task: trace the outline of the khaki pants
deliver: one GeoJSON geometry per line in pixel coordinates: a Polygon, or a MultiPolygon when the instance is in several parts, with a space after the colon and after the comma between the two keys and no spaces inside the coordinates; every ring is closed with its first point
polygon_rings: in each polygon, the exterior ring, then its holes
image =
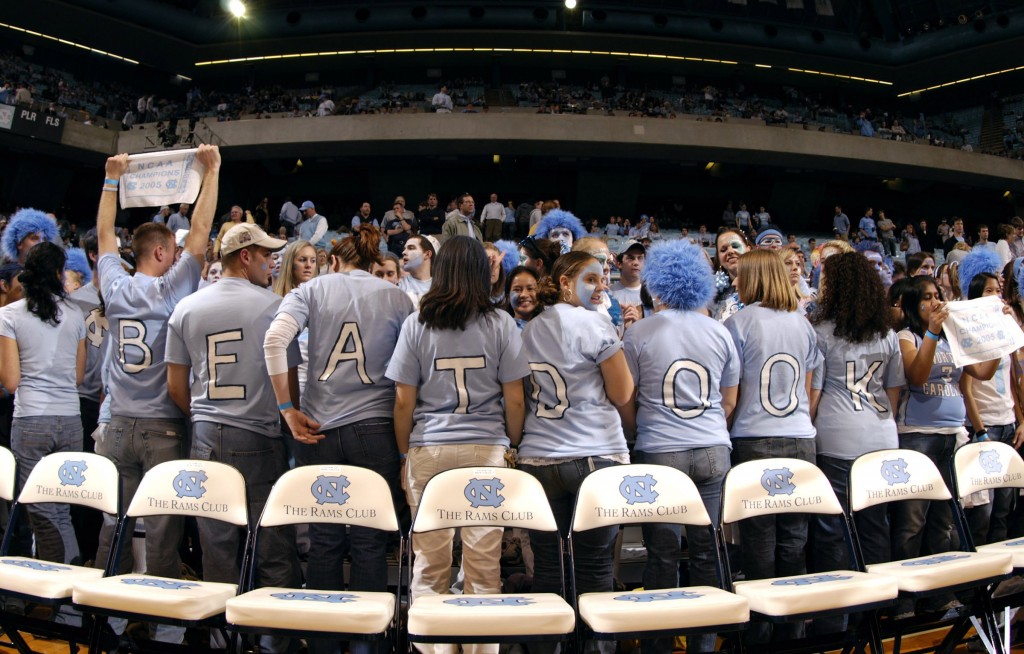
{"type": "MultiPolygon", "coordinates": [[[[451,445],[414,447],[409,450],[405,473],[408,502],[414,518],[426,483],[436,473],[455,468],[470,466],[505,467],[505,446],[455,444],[451,445]]],[[[452,549],[454,529],[413,534],[412,547],[414,558],[410,588],[410,600],[413,604],[418,597],[426,595],[448,594],[451,581],[452,549]]],[[[475,527],[461,529],[465,594],[499,593],[501,588],[500,571],[501,542],[503,529],[499,527],[475,527]]],[[[416,644],[416,648],[425,654],[455,654],[459,646],[455,644],[416,644]]],[[[497,654],[498,644],[465,645],[464,651],[471,654],[497,654]]]]}

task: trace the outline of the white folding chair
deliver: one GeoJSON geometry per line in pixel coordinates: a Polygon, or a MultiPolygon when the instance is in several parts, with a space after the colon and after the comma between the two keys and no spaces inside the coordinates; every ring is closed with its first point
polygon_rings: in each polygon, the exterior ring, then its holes
{"type": "MultiPolygon", "coordinates": [[[[1005,578],[1012,570],[1012,556],[1008,553],[988,553],[956,551],[934,553],[909,559],[867,565],[863,568],[871,575],[882,575],[897,580],[901,599],[914,599],[966,590],[975,590],[975,606],[966,616],[958,616],[943,643],[957,643],[970,627],[969,617],[978,617],[984,626],[978,633],[997,634],[988,587],[992,584],[1005,578]]],[[[954,503],[938,468],[924,453],[905,449],[892,449],[866,453],[855,460],[850,471],[849,498],[851,515],[866,508],[896,501],[917,500],[954,503]]],[[[904,627],[895,626],[893,633],[897,638],[903,633],[904,627]]],[[[1002,645],[997,643],[997,651],[1002,652],[1002,645]]],[[[899,624],[905,620],[893,620],[899,624]]]]}
{"type": "MultiPolygon", "coordinates": [[[[76,583],[73,589],[73,605],[82,612],[104,618],[115,617],[187,627],[223,627],[226,602],[237,593],[237,584],[182,580],[143,574],[124,574],[76,583]]],[[[220,462],[192,460],[176,460],[157,464],[145,474],[126,513],[126,518],[144,518],[148,516],[173,515],[219,520],[246,530],[245,551],[250,551],[245,480],[237,469],[220,462]]],[[[127,532],[126,526],[130,521],[126,519],[119,525],[111,548],[113,561],[117,561],[122,547],[130,547],[133,534],[127,532]]],[[[90,654],[98,654],[96,639],[105,619],[97,619],[90,654]]]]}
{"type": "MultiPolygon", "coordinates": [[[[118,517],[120,507],[120,485],[118,472],[114,463],[103,456],[81,452],[61,452],[44,456],[32,470],[17,500],[12,506],[9,524],[0,552],[0,596],[16,598],[51,607],[55,613],[71,603],[73,584],[83,581],[101,579],[110,569],[112,559],[108,559],[105,569],[42,561],[32,558],[8,555],[17,521],[23,517],[25,506],[38,503],[60,503],[84,506],[118,517]]],[[[29,616],[19,616],[5,611],[0,613],[0,624],[21,653],[32,652],[18,631],[67,640],[73,649],[78,642],[87,643],[92,624],[86,621],[82,625],[35,619],[29,616]]],[[[16,476],[15,456],[5,448],[0,448],[0,499],[13,500],[16,476]]]]}
{"type": "Polygon", "coordinates": [[[226,619],[230,629],[241,632],[312,638],[336,638],[340,640],[372,640],[391,639],[392,648],[397,640],[399,617],[396,594],[385,592],[304,590],[274,587],[254,588],[258,561],[255,554],[261,529],[314,522],[358,526],[400,533],[398,596],[400,595],[402,574],[401,565],[404,546],[388,483],[377,472],[364,468],[340,465],[313,465],[291,469],[274,484],[255,530],[244,592],[227,601],[226,619]]]}
{"type": "MultiPolygon", "coordinates": [[[[635,464],[609,467],[592,472],[584,480],[578,492],[569,541],[570,566],[575,569],[572,544],[573,534],[596,528],[629,524],[660,523],[705,527],[711,531],[721,587],[726,586],[719,529],[711,521],[695,484],[686,474],[674,468],[658,465],[635,464]]],[[[581,639],[609,640],[671,636],[689,633],[727,632],[742,629],[749,619],[749,604],[746,598],[713,586],[694,586],[631,592],[582,593],[577,599],[581,639]]]]}
{"type": "MultiPolygon", "coordinates": [[[[409,641],[425,643],[480,643],[564,640],[572,636],[575,628],[575,611],[561,596],[550,593],[427,595],[415,599],[409,607],[407,621],[409,641]]],[[[558,528],[541,484],[534,476],[520,470],[501,468],[458,468],[442,472],[430,479],[425,486],[411,530],[412,535],[438,530],[465,527],[515,527],[556,533],[558,528]]]]}
{"type": "MultiPolygon", "coordinates": [[[[961,537],[970,550],[989,553],[1010,553],[1015,574],[1024,574],[1024,537],[976,546],[961,501],[966,497],[976,492],[1006,488],[1015,489],[1024,488],[1024,460],[1014,448],[1007,444],[999,442],[977,442],[964,445],[955,451],[952,463],[952,476],[957,499],[955,516],[957,520],[961,537]]],[[[994,609],[1004,611],[1003,630],[1003,647],[1006,652],[1010,650],[1010,626],[1012,615],[1022,603],[1021,592],[1004,597],[993,599],[994,609]]],[[[978,628],[982,641],[987,641],[986,635],[978,628]]],[[[992,643],[985,642],[987,648],[992,643]]]]}
{"type": "MultiPolygon", "coordinates": [[[[775,623],[800,621],[842,614],[866,612],[869,616],[863,623],[869,631],[866,638],[859,634],[853,635],[857,646],[867,640],[876,654],[883,654],[876,615],[877,608],[893,605],[898,593],[896,580],[880,575],[870,575],[858,570],[835,570],[808,574],[735,582],[732,591],[748,600],[753,618],[775,623]]],[[[722,525],[731,524],[749,518],[782,514],[815,514],[839,517],[848,544],[852,543],[850,520],[843,510],[826,475],[813,464],[803,460],[788,458],[770,458],[746,462],[733,467],[727,474],[723,484],[722,505],[722,525]]],[[[835,634],[825,638],[849,640],[850,634],[835,634]]],[[[850,561],[857,558],[851,550],[850,561]]]]}

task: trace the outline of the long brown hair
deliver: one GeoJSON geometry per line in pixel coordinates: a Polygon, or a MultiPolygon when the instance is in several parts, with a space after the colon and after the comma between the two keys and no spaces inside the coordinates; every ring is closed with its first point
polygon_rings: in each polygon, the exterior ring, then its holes
{"type": "Polygon", "coordinates": [[[442,246],[436,260],[432,265],[432,278],[431,289],[420,299],[419,321],[430,328],[464,330],[471,319],[481,316],[495,309],[490,297],[490,264],[483,246],[474,238],[466,236],[456,236],[447,240],[442,246]]]}
{"type": "Polygon", "coordinates": [[[380,229],[368,223],[358,225],[352,229],[351,235],[336,242],[331,252],[331,256],[360,270],[370,271],[373,265],[382,263],[380,248],[380,229]]]}

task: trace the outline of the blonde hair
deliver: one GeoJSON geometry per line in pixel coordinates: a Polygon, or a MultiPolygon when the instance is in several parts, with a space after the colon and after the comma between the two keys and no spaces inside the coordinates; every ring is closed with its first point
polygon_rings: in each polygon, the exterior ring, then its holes
{"type": "Polygon", "coordinates": [[[593,236],[586,236],[579,239],[575,240],[571,249],[573,251],[591,252],[597,249],[606,250],[610,253],[610,249],[605,238],[593,236]]]}
{"type": "MultiPolygon", "coordinates": [[[[788,267],[788,261],[792,258],[800,257],[802,253],[794,248],[783,248],[778,251],[784,265],[788,267]]],[[[806,296],[800,290],[798,284],[790,284],[796,292],[799,299],[804,299],[806,296]]],[[[787,271],[787,278],[788,276],[788,269],[787,271]]]]}
{"type": "Polygon", "coordinates": [[[821,247],[821,252],[823,252],[827,249],[832,248],[838,250],[837,254],[849,253],[855,251],[853,247],[846,241],[836,239],[825,242],[821,247]]]}
{"type": "Polygon", "coordinates": [[[274,285],[274,293],[282,297],[286,296],[289,292],[298,286],[295,280],[293,271],[295,259],[300,251],[307,247],[313,249],[315,254],[316,250],[314,245],[308,241],[302,240],[297,240],[292,243],[285,249],[281,264],[280,274],[274,285]]]}
{"type": "Polygon", "coordinates": [[[753,250],[744,254],[739,258],[738,279],[738,292],[740,301],[746,305],[758,302],[765,308],[783,311],[796,311],[799,306],[799,299],[789,280],[782,258],[777,251],[767,250],[753,250]]]}

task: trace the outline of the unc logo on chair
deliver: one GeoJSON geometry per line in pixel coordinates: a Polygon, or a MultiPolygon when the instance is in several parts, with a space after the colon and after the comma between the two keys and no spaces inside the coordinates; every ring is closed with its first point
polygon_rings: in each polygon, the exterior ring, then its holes
{"type": "Polygon", "coordinates": [[[88,468],[87,463],[83,460],[68,460],[58,470],[58,475],[61,486],[69,485],[79,487],[83,485],[86,481],[84,473],[88,468]]]}
{"type": "Polygon", "coordinates": [[[465,498],[469,501],[472,508],[488,507],[497,508],[502,506],[505,498],[501,495],[500,491],[504,489],[504,485],[500,479],[495,477],[488,479],[472,478],[465,487],[464,494],[465,498]]]}
{"type": "Polygon", "coordinates": [[[890,460],[883,460],[881,465],[880,472],[881,475],[888,485],[905,484],[910,481],[910,475],[907,469],[907,462],[902,458],[890,460]]]}
{"type": "Polygon", "coordinates": [[[654,486],[658,483],[650,473],[645,475],[625,475],[618,488],[619,492],[629,505],[637,503],[642,503],[653,504],[659,496],[658,491],[654,490],[654,486]]]}
{"type": "Polygon", "coordinates": [[[793,472],[787,467],[775,468],[765,469],[761,477],[761,485],[769,495],[771,497],[781,494],[791,495],[796,491],[796,486],[793,482],[793,472]]]}
{"type": "Polygon", "coordinates": [[[318,475],[316,479],[310,487],[310,491],[318,504],[330,503],[340,505],[345,504],[350,497],[346,490],[350,485],[347,477],[343,475],[332,476],[318,475]]]}

